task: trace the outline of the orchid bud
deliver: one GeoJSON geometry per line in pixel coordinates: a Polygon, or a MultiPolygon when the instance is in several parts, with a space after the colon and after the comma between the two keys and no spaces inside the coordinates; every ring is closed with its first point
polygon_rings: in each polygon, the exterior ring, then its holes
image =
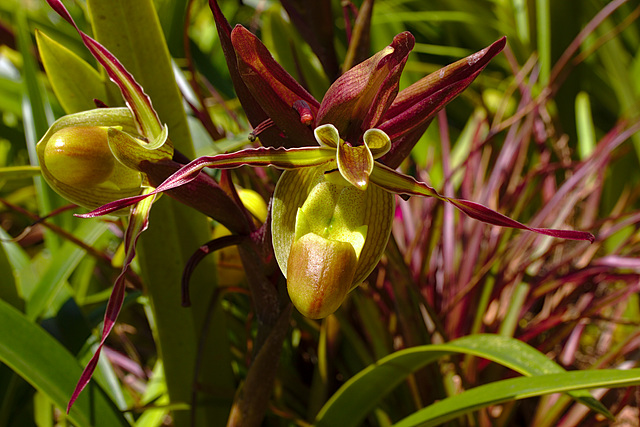
{"type": "Polygon", "coordinates": [[[337,310],[349,293],[369,275],[381,257],[390,234],[394,207],[394,195],[374,185],[368,185],[364,191],[352,185],[336,170],[335,163],[329,165],[284,172],[277,184],[273,199],[272,218],[272,235],[275,255],[281,270],[287,279],[287,287],[292,302],[303,315],[312,318],[323,318],[337,310]]]}
{"type": "Polygon", "coordinates": [[[70,186],[86,185],[93,186],[106,182],[112,174],[115,166],[115,161],[108,146],[106,129],[100,127],[78,126],[59,130],[51,138],[46,145],[44,151],[44,163],[53,177],[70,186]]]}
{"type": "Polygon", "coordinates": [[[56,192],[71,202],[87,208],[93,209],[112,201],[140,194],[144,178],[141,173],[126,166],[115,157],[109,144],[109,129],[116,129],[131,135],[138,135],[130,111],[125,108],[103,108],[65,116],[55,122],[37,145],[37,153],[43,177],[56,192]]]}

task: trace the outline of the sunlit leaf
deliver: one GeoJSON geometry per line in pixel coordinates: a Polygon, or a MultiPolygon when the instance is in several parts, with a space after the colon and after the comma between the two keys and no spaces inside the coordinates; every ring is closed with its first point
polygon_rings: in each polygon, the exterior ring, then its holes
{"type": "MultiPolygon", "coordinates": [[[[372,409],[377,405],[378,401],[406,379],[408,375],[420,368],[442,357],[456,353],[463,353],[485,358],[514,370],[524,375],[533,376],[564,372],[561,367],[533,348],[513,338],[485,334],[468,336],[445,344],[419,346],[399,351],[383,358],[351,378],[327,402],[316,418],[317,427],[338,425],[345,426],[357,426],[372,409]]],[[[572,396],[602,413],[609,413],[599,402],[583,392],[578,392],[572,396]]]]}

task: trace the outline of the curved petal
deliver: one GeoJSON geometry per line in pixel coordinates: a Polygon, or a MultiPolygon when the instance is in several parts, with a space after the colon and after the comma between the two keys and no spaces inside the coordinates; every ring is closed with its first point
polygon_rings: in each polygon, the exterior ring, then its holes
{"type": "Polygon", "coordinates": [[[337,162],[340,173],[350,184],[360,190],[365,190],[369,182],[369,178],[374,166],[374,160],[371,152],[366,144],[361,146],[353,147],[341,140],[337,149],[337,162]]]}
{"type": "Polygon", "coordinates": [[[390,192],[412,196],[434,197],[451,204],[470,217],[488,224],[504,227],[521,229],[553,237],[574,240],[583,240],[593,243],[596,239],[591,233],[579,231],[538,228],[529,227],[521,223],[480,204],[475,202],[447,197],[438,194],[433,188],[422,182],[417,181],[412,177],[400,173],[381,164],[377,164],[370,177],[371,182],[390,192]]]}
{"type": "Polygon", "coordinates": [[[320,145],[333,148],[337,148],[340,142],[340,137],[338,132],[336,128],[331,124],[326,124],[316,128],[314,131],[315,138],[320,145]]]}
{"type": "Polygon", "coordinates": [[[387,134],[383,130],[373,128],[366,131],[363,137],[364,143],[370,150],[374,159],[376,159],[382,156],[388,152],[391,147],[391,141],[387,134]]]}

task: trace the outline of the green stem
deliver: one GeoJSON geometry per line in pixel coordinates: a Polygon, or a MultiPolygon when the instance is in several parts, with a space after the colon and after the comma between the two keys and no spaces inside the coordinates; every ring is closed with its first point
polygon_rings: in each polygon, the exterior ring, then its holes
{"type": "Polygon", "coordinates": [[[545,86],[548,83],[551,69],[551,34],[550,7],[549,0],[536,0],[537,35],[537,46],[539,55],[540,73],[540,83],[545,86]]]}
{"type": "Polygon", "coordinates": [[[499,335],[511,337],[514,335],[522,308],[530,289],[530,285],[522,282],[516,285],[510,300],[509,308],[504,320],[500,326],[499,335]]]}

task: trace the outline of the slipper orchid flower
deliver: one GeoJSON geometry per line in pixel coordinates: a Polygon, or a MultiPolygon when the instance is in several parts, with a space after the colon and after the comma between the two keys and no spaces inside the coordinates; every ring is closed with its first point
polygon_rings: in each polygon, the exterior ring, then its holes
{"type": "MultiPolygon", "coordinates": [[[[255,167],[273,166],[284,170],[274,191],[272,209],[272,243],[279,266],[287,281],[289,294],[296,308],[304,315],[313,318],[324,318],[338,308],[351,290],[358,286],[371,272],[383,254],[390,233],[394,208],[394,195],[433,197],[452,204],[465,214],[489,224],[526,230],[554,237],[593,241],[593,236],[586,232],[529,227],[475,202],[442,196],[433,188],[393,169],[409,152],[439,109],[461,92],[505,45],[504,39],[421,80],[403,91],[398,91],[400,76],[415,40],[409,32],[398,34],[390,45],[339,77],[328,90],[322,101],[318,102],[277,63],[257,37],[240,25],[231,30],[213,7],[237,91],[250,119],[255,125],[253,134],[266,146],[221,155],[200,157],[182,168],[151,192],[110,203],[85,215],[91,217],[105,214],[140,201],[149,196],[179,187],[195,179],[203,168],[229,169],[247,165],[255,167]]],[[[125,146],[126,141],[114,136],[115,144],[125,146]]]]}

